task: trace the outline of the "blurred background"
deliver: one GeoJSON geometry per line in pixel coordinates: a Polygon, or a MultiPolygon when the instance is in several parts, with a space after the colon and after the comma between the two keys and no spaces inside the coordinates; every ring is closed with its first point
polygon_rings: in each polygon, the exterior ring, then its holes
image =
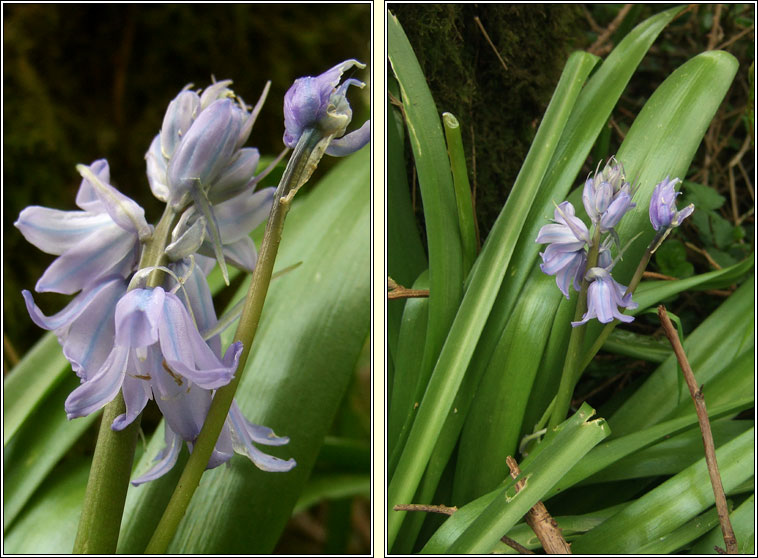
{"type": "MultiPolygon", "coordinates": [[[[283,95],[297,77],[318,75],[343,60],[354,58],[368,64],[371,60],[371,4],[212,4],[92,5],[16,4],[3,6],[4,45],[3,252],[4,374],[9,370],[44,333],[28,317],[20,290],[30,289],[54,258],[29,245],[13,224],[24,206],[39,205],[65,210],[77,210],[74,200],[81,180],[74,165],[106,157],[110,165],[112,184],[145,208],[148,222],[156,222],[162,211],[162,203],[153,198],[146,178],[144,155],[161,126],[167,105],[188,82],[201,89],[215,80],[232,79],[234,91],[250,105],[255,104],[267,80],[272,80],[271,91],[246,145],[258,147],[263,156],[273,157],[283,149],[283,95]]],[[[301,554],[320,553],[368,553],[370,541],[370,506],[366,498],[320,502],[292,518],[276,552],[301,554]]],[[[370,365],[367,346],[332,431],[360,441],[368,449],[370,422],[370,365]]],[[[353,70],[353,76],[368,84],[362,91],[351,87],[350,100],[358,124],[370,117],[371,66],[363,70],[353,70]]],[[[71,297],[52,293],[35,294],[35,299],[47,314],[61,310],[71,297]]],[[[89,453],[94,443],[94,431],[85,436],[76,451],[89,453]]],[[[148,408],[143,425],[148,433],[159,417],[148,408]]],[[[323,176],[335,161],[327,156],[319,166],[318,176],[323,176]]]]}

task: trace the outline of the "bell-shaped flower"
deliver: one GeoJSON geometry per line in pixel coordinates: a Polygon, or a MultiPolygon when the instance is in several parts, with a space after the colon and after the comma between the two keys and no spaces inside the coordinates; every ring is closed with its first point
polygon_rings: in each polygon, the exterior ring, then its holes
{"type": "Polygon", "coordinates": [[[623,314],[618,307],[633,309],[638,306],[632,299],[631,293],[626,294],[626,287],[616,282],[607,269],[600,267],[594,267],[587,272],[586,277],[590,282],[587,294],[587,310],[580,321],[571,323],[575,327],[584,324],[593,318],[597,318],[601,323],[608,323],[616,319],[627,323],[633,321],[634,317],[623,314]]]}
{"type": "Polygon", "coordinates": [[[177,384],[192,382],[202,388],[215,389],[228,383],[234,375],[241,350],[241,343],[232,344],[223,359],[219,358],[203,339],[189,313],[176,294],[164,291],[161,286],[150,289],[134,289],[126,293],[118,302],[115,309],[115,334],[111,351],[98,371],[88,371],[83,383],[68,396],[65,407],[69,419],[84,416],[101,408],[117,395],[122,386],[127,412],[114,421],[112,428],[121,429],[129,425],[143,409],[149,397],[152,378],[164,372],[171,376],[177,384]]]}
{"type": "Polygon", "coordinates": [[[259,160],[258,149],[241,147],[249,137],[255,120],[261,109],[270,87],[268,82],[255,107],[250,111],[243,101],[228,87],[232,80],[224,80],[211,85],[200,94],[189,90],[190,84],[169,104],[160,133],[155,137],[146,155],[148,179],[154,195],[162,201],[168,202],[178,211],[193,201],[193,190],[201,190],[211,202],[224,201],[251,187],[263,178],[269,169],[258,176],[254,176],[259,160]]]}
{"type": "Polygon", "coordinates": [[[30,292],[26,290],[22,291],[28,311],[34,323],[44,329],[54,331],[63,349],[64,356],[69,360],[75,373],[84,381],[100,368],[107,358],[113,346],[115,331],[114,315],[117,302],[125,293],[127,284],[125,279],[119,275],[104,277],[81,292],[62,310],[53,316],[45,316],[36,305],[30,292]]]}
{"type": "Polygon", "coordinates": [[[37,283],[35,290],[39,292],[56,292],[64,294],[73,294],[104,277],[115,273],[126,277],[134,270],[139,256],[140,243],[151,236],[153,228],[146,222],[143,208],[109,184],[109,167],[105,159],[96,161],[90,166],[78,165],[77,169],[83,177],[75,202],[83,211],[64,211],[37,206],[24,208],[15,224],[27,240],[45,252],[59,256],[47,269],[37,283]]]}
{"type": "Polygon", "coordinates": [[[352,59],[337,65],[316,77],[304,77],[297,79],[286,93],[284,100],[284,114],[285,130],[283,141],[287,147],[294,148],[307,129],[316,129],[325,137],[329,136],[333,137],[325,152],[333,156],[345,156],[363,147],[370,139],[370,121],[365,122],[358,130],[345,135],[346,130],[352,119],[352,110],[346,96],[348,88],[352,85],[364,87],[364,83],[352,78],[340,83],[343,73],[352,67],[365,68],[364,64],[352,59]]]}
{"type": "Polygon", "coordinates": [[[694,205],[690,204],[679,211],[676,210],[676,197],[682,192],[676,192],[675,185],[682,180],[675,178],[670,181],[668,176],[663,181],[655,186],[651,199],[649,209],[650,220],[653,227],[658,232],[679,226],[683,220],[692,214],[694,210],[694,205]]]}
{"type": "Polygon", "coordinates": [[[631,200],[633,195],[632,186],[626,181],[623,166],[612,156],[602,170],[597,169],[594,175],[587,178],[583,191],[582,198],[583,204],[592,223],[598,225],[603,233],[614,228],[626,212],[636,206],[631,200]]]}
{"type": "Polygon", "coordinates": [[[573,249],[577,249],[585,247],[590,241],[589,232],[584,222],[575,215],[575,210],[573,206],[570,202],[566,201],[558,205],[554,212],[554,219],[555,223],[546,225],[540,229],[536,242],[543,244],[551,244],[555,243],[564,245],[568,248],[573,249]]]}
{"type": "MultiPolygon", "coordinates": [[[[166,421],[164,436],[166,445],[156,457],[150,469],[131,483],[137,485],[158,478],[170,470],[175,464],[184,441],[191,451],[205,421],[213,396],[213,392],[174,374],[159,361],[159,355],[152,353],[146,358],[155,360],[149,368],[154,371],[150,384],[155,399],[166,421]]],[[[263,453],[253,443],[276,446],[288,443],[289,438],[276,436],[271,429],[253,424],[244,417],[234,401],[207,468],[213,468],[229,460],[235,452],[245,455],[259,468],[266,471],[288,471],[296,465],[294,459],[284,460],[263,453]]],[[[177,277],[181,277],[182,287],[177,291],[177,295],[191,312],[199,330],[203,332],[213,330],[218,322],[213,305],[210,291],[203,267],[184,260],[170,265],[177,277]]],[[[220,335],[212,333],[206,343],[217,356],[221,354],[220,335]]],[[[231,366],[236,355],[228,351],[222,361],[231,366]]]]}
{"type": "Polygon", "coordinates": [[[536,243],[549,244],[544,252],[540,252],[543,262],[540,267],[544,273],[556,276],[556,283],[565,296],[569,299],[569,288],[573,281],[575,290],[579,290],[585,270],[587,255],[586,248],[590,241],[589,232],[586,226],[575,214],[575,210],[572,204],[567,201],[557,206],[554,213],[554,223],[543,226],[539,231],[536,243]]]}
{"type": "Polygon", "coordinates": [[[540,253],[544,263],[540,264],[540,268],[546,275],[556,275],[556,284],[567,299],[570,298],[569,289],[573,281],[574,290],[579,291],[586,267],[587,257],[586,249],[570,250],[565,248],[566,245],[556,244],[549,244],[545,251],[540,253]]]}

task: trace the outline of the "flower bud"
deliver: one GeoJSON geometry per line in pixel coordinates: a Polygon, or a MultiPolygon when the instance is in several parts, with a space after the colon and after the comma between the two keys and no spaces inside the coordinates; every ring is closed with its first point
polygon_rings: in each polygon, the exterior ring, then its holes
{"type": "Polygon", "coordinates": [[[187,203],[188,193],[193,186],[207,189],[218,174],[229,162],[235,150],[240,130],[241,121],[235,113],[238,109],[230,99],[220,99],[212,103],[207,109],[203,110],[184,136],[169,161],[167,175],[170,194],[169,203],[180,208],[187,203]]]}
{"type": "MultiPolygon", "coordinates": [[[[344,71],[354,66],[365,68],[364,64],[352,59],[346,61],[315,77],[305,77],[297,79],[285,95],[284,104],[285,130],[283,139],[286,147],[294,148],[304,131],[310,128],[317,129],[325,136],[333,135],[336,139],[343,135],[352,118],[352,110],[345,96],[350,85],[364,86],[365,84],[355,79],[347,79],[340,85],[340,80],[344,71]]],[[[336,155],[348,154],[362,147],[369,141],[369,135],[365,126],[359,130],[347,135],[345,139],[360,132],[359,136],[352,138],[350,142],[345,142],[335,151],[336,155]]]]}
{"type": "Polygon", "coordinates": [[[691,204],[677,212],[675,202],[676,198],[680,193],[675,191],[675,185],[680,181],[679,177],[670,181],[668,176],[663,181],[656,185],[651,198],[649,209],[649,214],[652,226],[657,231],[659,231],[679,226],[684,219],[693,213],[695,205],[691,204]]]}

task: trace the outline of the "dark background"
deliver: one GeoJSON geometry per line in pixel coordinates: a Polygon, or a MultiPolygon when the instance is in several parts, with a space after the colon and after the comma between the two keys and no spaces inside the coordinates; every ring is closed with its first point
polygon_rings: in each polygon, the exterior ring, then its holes
{"type": "MultiPolygon", "coordinates": [[[[204,89],[212,80],[233,79],[232,89],[250,105],[256,102],[267,80],[273,81],[269,95],[246,146],[257,146],[263,155],[275,155],[283,149],[282,97],[296,77],[319,74],[345,59],[354,58],[369,64],[371,51],[370,4],[274,5],[239,4],[121,5],[7,5],[3,6],[4,45],[3,230],[4,287],[3,296],[5,370],[43,334],[28,318],[20,291],[33,288],[40,275],[54,258],[29,245],[13,224],[22,208],[32,204],[67,210],[77,210],[74,201],[81,179],[74,166],[107,157],[113,185],[145,207],[148,222],[156,222],[162,211],[161,203],[152,197],[145,173],[144,154],[160,128],[167,105],[188,82],[204,89]]],[[[369,118],[368,87],[361,92],[352,87],[350,97],[356,123],[369,118]]],[[[63,294],[34,294],[42,309],[49,313],[61,309],[68,300],[63,294]]],[[[370,85],[371,66],[356,72],[354,76],[370,85]]],[[[327,167],[331,161],[326,157],[321,167],[327,167]]]]}

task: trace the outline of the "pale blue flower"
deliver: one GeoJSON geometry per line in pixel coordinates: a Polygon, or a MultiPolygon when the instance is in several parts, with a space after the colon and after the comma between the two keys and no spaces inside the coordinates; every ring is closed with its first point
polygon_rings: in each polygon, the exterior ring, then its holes
{"type": "Polygon", "coordinates": [[[226,200],[253,186],[263,178],[270,169],[256,176],[260,155],[256,148],[242,148],[250,135],[253,125],[262,107],[270,86],[268,82],[252,112],[229,87],[231,80],[223,80],[208,87],[200,94],[190,90],[189,85],[169,104],[160,133],[155,137],[146,155],[148,179],[154,195],[162,201],[170,203],[179,211],[193,201],[192,189],[200,189],[212,203],[226,200]]]}
{"type": "Polygon", "coordinates": [[[47,268],[34,289],[38,292],[54,292],[72,295],[108,275],[119,274],[125,277],[133,272],[137,263],[141,243],[150,237],[153,229],[145,220],[144,211],[140,206],[111,186],[107,161],[103,159],[94,162],[91,166],[81,165],[76,166],[83,177],[75,202],[83,211],[64,211],[37,206],[24,208],[14,224],[29,242],[45,252],[60,256],[47,268]]]}
{"type": "Polygon", "coordinates": [[[606,268],[594,267],[587,272],[586,278],[591,281],[588,288],[587,297],[587,311],[580,321],[571,323],[575,327],[583,324],[596,317],[601,323],[608,323],[616,319],[627,323],[632,322],[634,318],[619,312],[619,306],[631,309],[637,308],[637,304],[631,299],[631,293],[625,295],[626,287],[616,282],[606,268]]]}
{"type": "Polygon", "coordinates": [[[363,147],[370,139],[370,121],[365,122],[358,130],[345,135],[346,130],[352,119],[352,110],[346,96],[349,86],[354,85],[364,88],[364,83],[352,78],[339,83],[344,72],[354,66],[362,69],[366,66],[351,58],[337,65],[316,77],[305,77],[297,79],[286,93],[284,99],[284,114],[285,130],[283,141],[287,147],[294,148],[306,129],[317,129],[325,136],[334,136],[325,152],[333,156],[345,156],[363,147]]]}
{"type": "Polygon", "coordinates": [[[579,291],[582,279],[585,271],[587,256],[586,248],[590,241],[589,232],[586,226],[575,214],[575,210],[571,202],[565,201],[556,207],[554,214],[555,223],[546,225],[540,229],[536,242],[548,245],[544,252],[539,253],[544,261],[540,266],[542,271],[547,274],[556,276],[556,283],[565,296],[569,299],[569,288],[572,282],[575,290],[579,291]]]}
{"type": "Polygon", "coordinates": [[[623,166],[611,156],[602,171],[596,171],[594,175],[587,178],[583,191],[582,200],[586,211],[592,223],[600,227],[601,232],[609,231],[615,227],[626,212],[636,205],[631,201],[633,193],[631,184],[626,181],[623,166]]]}
{"type": "MultiPolygon", "coordinates": [[[[146,365],[153,371],[150,384],[154,398],[166,420],[164,436],[166,445],[156,458],[149,470],[131,482],[138,485],[160,477],[170,470],[175,464],[183,442],[187,442],[190,452],[205,421],[213,396],[213,391],[191,382],[175,375],[159,361],[160,355],[151,352],[146,358],[154,363],[146,365]]],[[[234,401],[207,468],[213,468],[229,460],[235,452],[246,456],[259,468],[266,471],[286,472],[296,465],[295,459],[283,460],[263,453],[253,443],[275,446],[288,444],[289,438],[276,436],[271,429],[251,423],[242,414],[234,401]]],[[[204,270],[185,260],[172,265],[175,274],[182,279],[183,287],[177,291],[177,295],[191,312],[200,331],[211,330],[218,324],[204,270]]],[[[220,335],[213,335],[206,343],[216,355],[220,355],[221,349],[220,335]]],[[[223,361],[231,365],[234,355],[227,351],[223,361]]]]}
{"type": "Polygon", "coordinates": [[[682,181],[678,178],[675,178],[671,181],[668,176],[663,181],[656,185],[652,194],[649,209],[650,220],[653,227],[656,231],[664,231],[667,229],[677,227],[681,224],[683,220],[693,213],[694,209],[694,205],[690,204],[679,211],[676,210],[676,197],[681,193],[675,191],[675,185],[682,181]]]}
{"type": "Polygon", "coordinates": [[[165,291],[160,286],[152,289],[134,289],[126,293],[115,306],[115,333],[110,353],[98,370],[87,371],[82,385],[71,393],[64,404],[69,418],[85,416],[103,407],[115,397],[123,386],[127,413],[117,418],[111,427],[120,430],[129,425],[143,409],[149,397],[150,381],[156,376],[166,372],[180,385],[190,382],[206,389],[214,389],[227,384],[233,377],[242,348],[240,343],[231,344],[223,360],[219,358],[203,340],[186,308],[175,294],[165,291]]]}
{"type": "Polygon", "coordinates": [[[115,327],[114,317],[116,304],[126,291],[127,281],[119,275],[105,276],[81,292],[62,310],[53,316],[45,316],[36,305],[30,292],[26,290],[22,291],[28,311],[34,323],[44,329],[54,331],[62,347],[64,355],[71,364],[74,372],[85,382],[100,368],[107,358],[113,346],[115,327]]]}

